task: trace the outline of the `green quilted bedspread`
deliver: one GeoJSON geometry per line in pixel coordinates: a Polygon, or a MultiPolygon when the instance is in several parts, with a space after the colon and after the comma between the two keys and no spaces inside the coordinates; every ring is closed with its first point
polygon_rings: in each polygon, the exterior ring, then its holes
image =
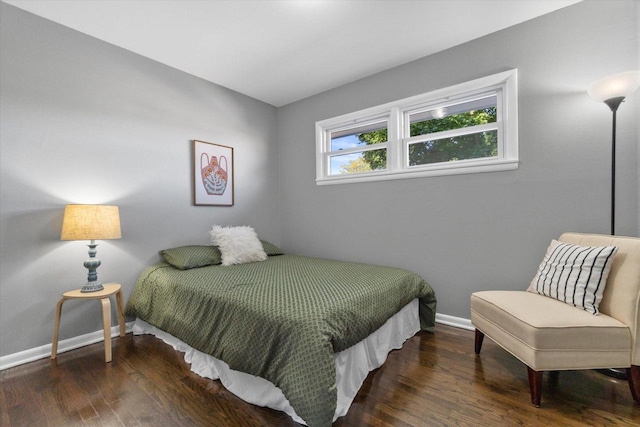
{"type": "Polygon", "coordinates": [[[296,412],[310,426],[331,426],[337,400],[335,367],[333,354],[346,349],[368,336],[414,298],[420,297],[420,323],[423,330],[434,331],[436,300],[433,290],[420,276],[402,269],[289,255],[269,257],[266,261],[230,266],[217,265],[181,271],[163,262],[148,267],[140,276],[126,307],[126,314],[137,317],[171,334],[197,349],[224,361],[233,369],[267,379],[280,388],[296,412]]]}

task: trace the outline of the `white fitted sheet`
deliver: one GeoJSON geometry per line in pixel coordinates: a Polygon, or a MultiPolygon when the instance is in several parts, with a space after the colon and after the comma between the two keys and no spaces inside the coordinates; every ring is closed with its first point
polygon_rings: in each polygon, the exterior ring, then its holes
{"type": "MultiPolygon", "coordinates": [[[[369,372],[381,366],[386,360],[388,354],[391,350],[401,348],[404,342],[420,330],[418,311],[418,299],[414,299],[381,327],[359,343],[341,352],[334,354],[336,370],[337,398],[337,405],[333,420],[346,414],[352,402],[367,376],[369,372]]],[[[280,389],[268,380],[242,372],[230,369],[226,363],[191,347],[177,338],[137,318],[133,327],[133,334],[152,334],[177,350],[185,353],[185,361],[191,365],[191,370],[202,377],[220,380],[227,390],[247,402],[285,412],[296,422],[307,425],[295,412],[280,389]]]]}

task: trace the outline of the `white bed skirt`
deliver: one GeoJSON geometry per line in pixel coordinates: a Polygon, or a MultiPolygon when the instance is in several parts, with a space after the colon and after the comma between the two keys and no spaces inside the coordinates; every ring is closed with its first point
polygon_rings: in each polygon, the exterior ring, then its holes
{"type": "MultiPolygon", "coordinates": [[[[369,372],[381,366],[391,350],[401,348],[404,342],[420,330],[418,311],[418,299],[415,299],[390,319],[380,328],[362,341],[351,347],[334,355],[336,368],[337,396],[337,405],[333,420],[346,414],[352,402],[367,376],[369,372]]],[[[295,412],[280,389],[265,379],[231,369],[226,363],[211,356],[194,349],[175,337],[137,318],[133,327],[133,334],[152,334],[177,350],[185,353],[185,361],[191,365],[191,370],[200,376],[212,379],[219,379],[227,390],[247,402],[285,412],[296,422],[307,425],[295,412]]]]}

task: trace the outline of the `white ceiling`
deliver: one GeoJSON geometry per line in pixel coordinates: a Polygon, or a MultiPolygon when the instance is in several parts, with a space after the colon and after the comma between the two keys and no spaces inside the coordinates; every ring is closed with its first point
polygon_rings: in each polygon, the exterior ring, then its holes
{"type": "Polygon", "coordinates": [[[276,106],[280,106],[434,53],[573,4],[579,0],[263,0],[1,0],[7,3],[162,63],[276,106]]]}

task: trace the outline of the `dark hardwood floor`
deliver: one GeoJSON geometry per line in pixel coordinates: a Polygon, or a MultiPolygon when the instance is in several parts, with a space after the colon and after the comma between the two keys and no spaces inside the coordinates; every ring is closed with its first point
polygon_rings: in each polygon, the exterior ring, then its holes
{"type": "MultiPolygon", "coordinates": [[[[569,371],[554,375],[545,374],[541,408],[531,407],[526,367],[487,338],[479,358],[474,353],[474,334],[469,331],[438,325],[436,334],[420,333],[406,342],[403,349],[391,352],[384,366],[369,375],[347,415],[337,420],[333,426],[592,426],[640,426],[640,406],[634,403],[627,382],[609,378],[593,371],[569,371]]],[[[0,426],[298,426],[283,413],[247,404],[225,390],[218,381],[207,380],[190,372],[182,354],[152,336],[129,336],[113,339],[113,362],[104,364],[103,344],[99,343],[59,355],[56,361],[44,359],[0,372],[0,426]]]]}

